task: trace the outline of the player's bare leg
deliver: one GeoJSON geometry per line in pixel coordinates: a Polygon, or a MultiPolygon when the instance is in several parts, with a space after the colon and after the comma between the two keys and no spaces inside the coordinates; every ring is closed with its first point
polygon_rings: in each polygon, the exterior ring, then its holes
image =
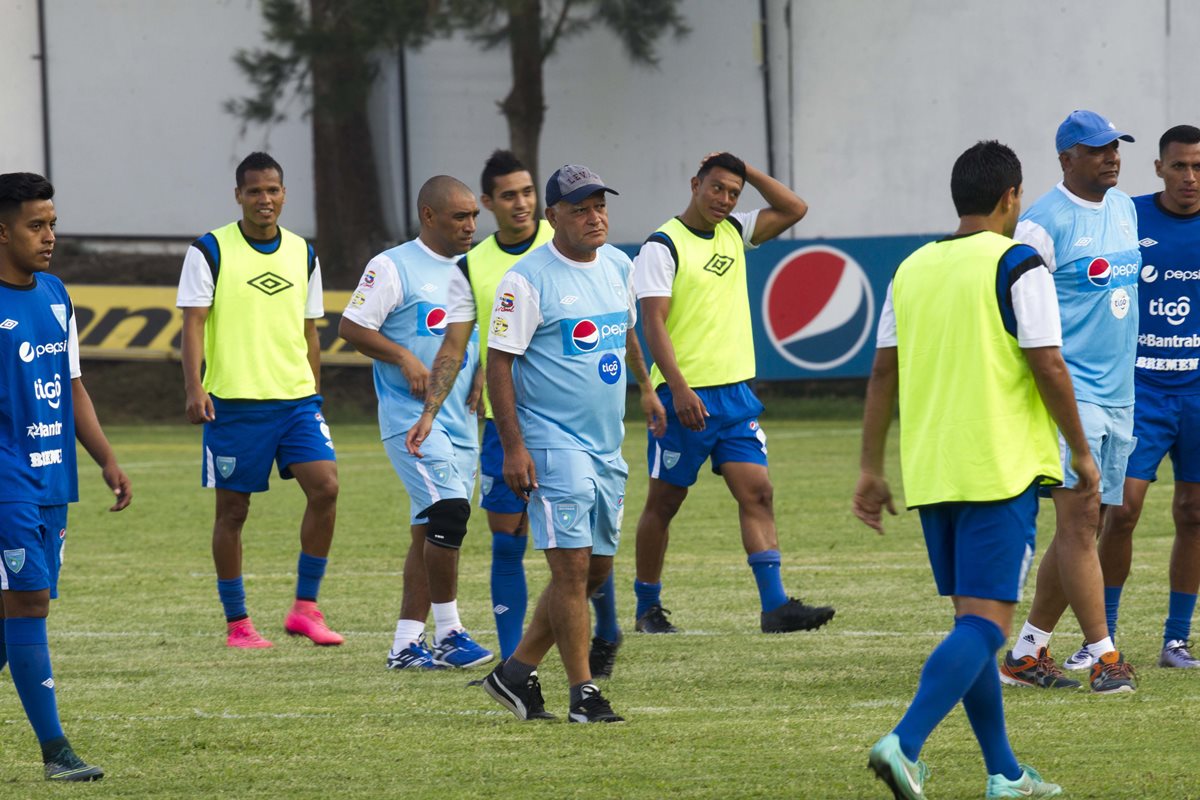
{"type": "Polygon", "coordinates": [[[636,579],[634,587],[637,597],[636,630],[646,633],[672,633],[678,630],[666,619],[669,612],[661,606],[661,579],[669,537],[669,527],[688,493],[688,487],[677,486],[656,478],[649,478],[646,503],[637,524],[635,549],[636,555],[636,579]]]}
{"type": "Polygon", "coordinates": [[[402,602],[400,612],[400,619],[425,621],[429,613],[431,600],[425,560],[426,538],[427,525],[414,525],[410,527],[411,539],[403,569],[402,602]]]}
{"type": "Polygon", "coordinates": [[[250,494],[219,488],[215,488],[215,512],[212,543],[212,551],[218,579],[226,580],[238,578],[242,573],[242,548],[241,533],[247,518],[250,505],[250,494]]]}
{"type": "Polygon", "coordinates": [[[300,527],[301,554],[299,558],[296,600],[286,618],[285,627],[289,634],[305,636],[318,645],[340,645],[344,641],[343,637],[329,629],[316,602],[320,584],[324,576],[327,559],[331,546],[336,518],[336,505],[339,488],[336,462],[327,460],[293,463],[288,466],[306,496],[306,507],[300,527]]]}
{"type": "Polygon", "coordinates": [[[1186,482],[1176,482],[1173,504],[1173,515],[1176,528],[1170,563],[1170,587],[1172,591],[1196,594],[1200,589],[1200,483],[1186,482]]]}
{"type": "Polygon", "coordinates": [[[721,464],[721,474],[738,505],[742,541],[746,554],[750,555],[767,550],[778,550],[779,546],[773,511],[773,487],[766,467],[758,464],[739,462],[721,464]]]}
{"type": "Polygon", "coordinates": [[[1028,619],[1031,624],[1044,631],[1053,631],[1068,605],[1073,609],[1088,643],[1099,642],[1108,637],[1103,601],[1103,579],[1097,549],[1096,538],[1100,520],[1100,504],[1095,494],[1081,495],[1073,489],[1054,489],[1053,496],[1056,513],[1056,532],[1039,566],[1035,592],[1028,619]]]}

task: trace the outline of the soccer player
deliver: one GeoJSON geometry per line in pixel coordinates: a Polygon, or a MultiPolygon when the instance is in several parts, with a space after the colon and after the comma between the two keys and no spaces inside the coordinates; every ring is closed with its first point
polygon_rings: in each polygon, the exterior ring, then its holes
{"type": "Polygon", "coordinates": [[[569,720],[573,722],[622,722],[593,682],[588,659],[588,597],[608,578],[617,547],[628,468],[621,455],[626,384],[622,360],[638,379],[648,417],[657,411],[636,336],[627,335],[637,320],[629,258],[608,243],[606,193],[616,193],[586,166],[566,165],[549,177],[546,194],[546,217],[554,228],[553,240],[517,263],[500,281],[491,317],[487,379],[495,422],[503,445],[503,476],[510,489],[529,504],[529,525],[535,548],[545,552],[551,578],[514,653],[486,677],[483,689],[520,719],[547,718],[536,669],[551,646],[557,644],[570,687],[569,720]]]}
{"type": "Polygon", "coordinates": [[[1023,215],[1014,236],[1038,251],[1054,278],[1063,332],[1062,354],[1070,370],[1079,413],[1090,449],[1100,469],[1100,495],[1077,491],[1068,440],[1062,440],[1064,483],[1051,491],[1056,511],[1056,532],[1039,565],[1029,616],[1001,667],[1001,678],[1007,685],[1049,688],[1077,688],[1079,683],[1066,677],[1050,655],[1048,639],[1069,603],[1086,637],[1083,648],[1063,665],[1072,668],[1090,668],[1089,685],[1095,693],[1131,692],[1135,687],[1133,671],[1111,641],[1105,619],[1103,582],[1096,541],[1103,507],[1120,507],[1127,459],[1133,446],[1133,370],[1138,326],[1137,279],[1140,266],[1136,214],[1130,197],[1116,189],[1120,166],[1119,140],[1134,141],[1095,111],[1076,110],[1059,125],[1055,141],[1064,180],[1036,201],[1023,215]]]}
{"type": "Polygon", "coordinates": [[[1200,279],[1196,256],[1200,251],[1200,128],[1182,124],[1168,130],[1160,137],[1156,173],[1163,182],[1163,191],[1134,198],[1143,264],[1139,285],[1139,333],[1134,376],[1135,397],[1133,431],[1137,445],[1130,457],[1124,484],[1123,503],[1107,509],[1098,546],[1103,575],[1108,634],[1115,635],[1121,591],[1130,571],[1133,532],[1139,518],[1150,482],[1156,480],[1158,466],[1169,452],[1174,468],[1173,512],[1176,535],[1170,561],[1170,592],[1159,663],[1160,667],[1200,669],[1200,661],[1190,653],[1188,642],[1200,579],[1200,344],[1200,321],[1190,315],[1200,309],[1200,279]]]}
{"type": "Polygon", "coordinates": [[[923,799],[927,769],[918,754],[933,729],[961,701],[983,753],[988,776],[986,797],[1053,797],[1062,790],[1016,760],[1009,745],[995,657],[1006,638],[1034,549],[1038,486],[1062,481],[1054,423],[1070,445],[1077,492],[1094,494],[1098,477],[1076,409],[1069,374],[1060,352],[1061,330],[1052,277],[1034,249],[1011,239],[1020,212],[1021,164],[1008,146],[981,141],[960,155],[952,169],[951,192],[960,223],[953,235],[918,249],[897,268],[882,310],[875,359],[867,393],[860,474],[853,505],[855,516],[882,534],[882,508],[896,514],[883,466],[887,435],[897,397],[900,406],[901,460],[907,506],[918,508],[937,591],[954,602],[954,628],[925,661],[916,695],[897,726],[870,749],[869,766],[899,799],[923,799]]]}
{"type": "Polygon", "coordinates": [[[738,504],[742,543],[758,587],[761,606],[760,625],[762,632],[777,633],[818,628],[834,616],[834,608],[809,606],[786,594],[780,573],[781,557],[773,510],[773,488],[768,474],[766,437],[757,419],[763,408],[751,387],[755,365],[744,251],[780,235],[806,215],[807,204],[783,184],[728,153],[706,155],[691,182],[691,198],[683,213],[665,223],[645,241],[637,257],[634,284],[642,311],[644,333],[653,360],[652,381],[667,412],[666,436],[648,439],[649,487],[636,535],[636,630],[647,633],[675,633],[661,602],[661,579],[671,524],[706,459],[723,478],[738,504]],[[746,213],[733,213],[747,181],[763,196],[769,206],[746,213]]]}
{"type": "Polygon", "coordinates": [[[470,249],[479,211],[471,190],[457,179],[442,174],[425,181],[418,194],[419,237],[371,258],[343,315],[339,333],[362,353],[372,358],[380,429],[384,447],[409,496],[411,539],[404,567],[402,604],[387,665],[389,669],[466,668],[492,661],[493,653],[472,640],[460,620],[457,602],[459,550],[466,534],[478,458],[478,428],[474,411],[479,396],[472,391],[478,366],[478,345],[473,340],[457,361],[448,404],[425,443],[426,459],[420,460],[406,451],[403,435],[420,415],[433,361],[444,334],[448,285],[458,257],[470,249]],[[426,647],[424,632],[427,618],[432,609],[435,625],[433,649],[426,647]]]}
{"type": "Polygon", "coordinates": [[[81,376],[76,322],[72,302],[60,279],[48,274],[55,243],[54,188],[44,177],[30,173],[0,174],[0,463],[4,477],[0,487],[0,667],[6,663],[28,718],[41,747],[47,781],[89,781],[102,779],[103,769],[80,760],[65,737],[59,718],[47,636],[47,619],[51,599],[55,599],[67,531],[67,504],[78,501],[76,438],[100,467],[103,479],[116,496],[110,511],[122,511],[131,501],[131,486],[103,432],[81,376]]]}
{"type": "Polygon", "coordinates": [[[184,260],[176,302],[183,310],[182,360],[188,422],[203,425],[202,486],[215,489],[215,515],[212,545],[218,592],[227,621],[227,646],[239,648],[266,648],[273,644],[258,633],[247,612],[242,574],[242,530],[249,511],[251,493],[267,491],[272,460],[276,462],[281,479],[296,479],[308,500],[301,524],[295,601],[283,624],[288,635],[304,635],[319,645],[340,645],[344,638],[328,628],[316,603],[334,531],[338,482],[333,441],[320,407],[320,350],[315,321],[324,315],[320,266],[311,244],[278,225],[285,198],[282,167],[266,153],[254,152],[236,167],[235,199],[243,211],[241,219],[201,236],[190,246],[184,260]]]}

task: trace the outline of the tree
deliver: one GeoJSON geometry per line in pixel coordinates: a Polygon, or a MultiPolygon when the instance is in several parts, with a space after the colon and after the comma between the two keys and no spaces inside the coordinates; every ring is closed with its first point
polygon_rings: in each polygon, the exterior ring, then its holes
{"type": "Polygon", "coordinates": [[[488,48],[509,44],[513,88],[499,106],[508,123],[511,148],[538,179],[538,153],[545,112],[543,65],[564,39],[581,34],[599,24],[615,32],[634,64],[657,65],[655,46],[663,32],[682,38],[689,31],[677,9],[680,0],[261,0],[268,47],[237,52],[235,62],[254,87],[254,95],[228,101],[225,109],[247,124],[270,124],[286,118],[285,103],[294,95],[303,99],[312,123],[318,242],[330,285],[350,285],[365,262],[388,242],[381,212],[380,190],[367,114],[370,89],[378,74],[374,53],[395,48],[419,48],[433,38],[461,31],[488,48]]]}

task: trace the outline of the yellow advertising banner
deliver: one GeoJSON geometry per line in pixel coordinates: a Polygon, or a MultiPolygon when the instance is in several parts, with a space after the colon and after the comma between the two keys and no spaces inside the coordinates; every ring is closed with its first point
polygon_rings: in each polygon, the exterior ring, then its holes
{"type": "MultiPolygon", "coordinates": [[[[120,360],[179,360],[182,325],[182,311],[175,307],[176,291],[174,287],[71,285],[69,289],[75,309],[82,358],[120,360]]],[[[337,336],[342,311],[350,299],[350,291],[324,291],[326,317],[316,321],[322,350],[322,364],[369,366],[370,361],[337,336]]]]}

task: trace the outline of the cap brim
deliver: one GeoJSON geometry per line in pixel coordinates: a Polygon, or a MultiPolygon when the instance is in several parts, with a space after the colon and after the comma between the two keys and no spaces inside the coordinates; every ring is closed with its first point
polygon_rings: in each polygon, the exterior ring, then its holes
{"type": "Polygon", "coordinates": [[[1133,136],[1116,130],[1107,130],[1080,140],[1076,143],[1096,147],[1104,146],[1118,139],[1133,143],[1135,140],[1133,136]]]}
{"type": "Polygon", "coordinates": [[[606,186],[593,184],[594,185],[583,186],[576,189],[560,198],[559,202],[577,203],[599,192],[607,192],[619,196],[618,192],[606,186]]]}

